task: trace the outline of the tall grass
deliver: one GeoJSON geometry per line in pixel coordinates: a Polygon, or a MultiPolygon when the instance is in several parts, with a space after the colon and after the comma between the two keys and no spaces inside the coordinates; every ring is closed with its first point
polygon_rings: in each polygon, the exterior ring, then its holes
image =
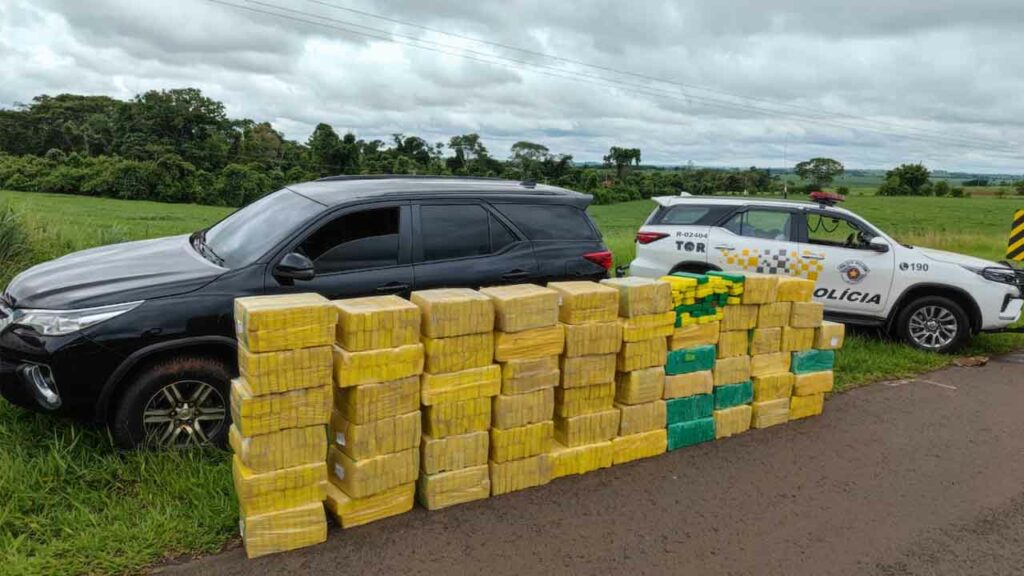
{"type": "Polygon", "coordinates": [[[10,204],[0,204],[0,289],[5,286],[14,275],[33,261],[33,255],[30,247],[28,234],[25,228],[22,216],[10,204]]]}

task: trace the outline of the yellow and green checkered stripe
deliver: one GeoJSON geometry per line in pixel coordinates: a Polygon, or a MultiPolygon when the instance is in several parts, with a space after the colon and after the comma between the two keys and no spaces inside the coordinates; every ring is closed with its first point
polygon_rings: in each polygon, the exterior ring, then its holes
{"type": "Polygon", "coordinates": [[[1007,249],[1006,255],[1008,259],[1018,261],[1024,261],[1024,208],[1015,212],[1007,249]]]}

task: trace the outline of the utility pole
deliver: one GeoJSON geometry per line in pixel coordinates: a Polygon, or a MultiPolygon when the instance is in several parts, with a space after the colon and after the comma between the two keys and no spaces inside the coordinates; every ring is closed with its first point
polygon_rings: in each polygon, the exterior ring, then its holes
{"type": "MultiPolygon", "coordinates": [[[[788,131],[785,136],[784,145],[784,170],[788,170],[788,131]]],[[[788,199],[788,177],[784,174],[784,199],[788,199]]]]}

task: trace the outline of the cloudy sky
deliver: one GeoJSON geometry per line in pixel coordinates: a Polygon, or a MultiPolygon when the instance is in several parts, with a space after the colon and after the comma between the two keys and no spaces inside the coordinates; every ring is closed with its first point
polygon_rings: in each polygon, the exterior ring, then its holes
{"type": "Polygon", "coordinates": [[[884,168],[900,162],[921,161],[933,168],[1024,173],[1024,3],[1020,0],[658,0],[555,2],[550,0],[456,1],[434,0],[107,0],[5,0],[0,3],[0,106],[9,107],[43,93],[105,94],[123,98],[151,89],[194,86],[226,104],[229,115],[269,121],[291,138],[304,141],[318,121],[369,139],[404,131],[436,142],[456,133],[479,132],[494,156],[505,157],[512,142],[530,139],[583,161],[598,161],[611,144],[642,148],[644,163],[777,166],[820,155],[835,157],[851,168],[884,168]]]}

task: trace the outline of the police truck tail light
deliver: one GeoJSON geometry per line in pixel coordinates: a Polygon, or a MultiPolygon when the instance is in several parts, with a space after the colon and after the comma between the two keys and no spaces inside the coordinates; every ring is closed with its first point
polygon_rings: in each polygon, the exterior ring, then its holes
{"type": "Polygon", "coordinates": [[[587,260],[601,266],[606,270],[611,268],[613,259],[613,255],[611,251],[604,250],[606,251],[595,252],[584,254],[583,257],[587,260]]]}
{"type": "Polygon", "coordinates": [[[636,241],[643,245],[649,244],[653,242],[669,236],[669,234],[660,232],[638,232],[636,235],[636,241]]]}

